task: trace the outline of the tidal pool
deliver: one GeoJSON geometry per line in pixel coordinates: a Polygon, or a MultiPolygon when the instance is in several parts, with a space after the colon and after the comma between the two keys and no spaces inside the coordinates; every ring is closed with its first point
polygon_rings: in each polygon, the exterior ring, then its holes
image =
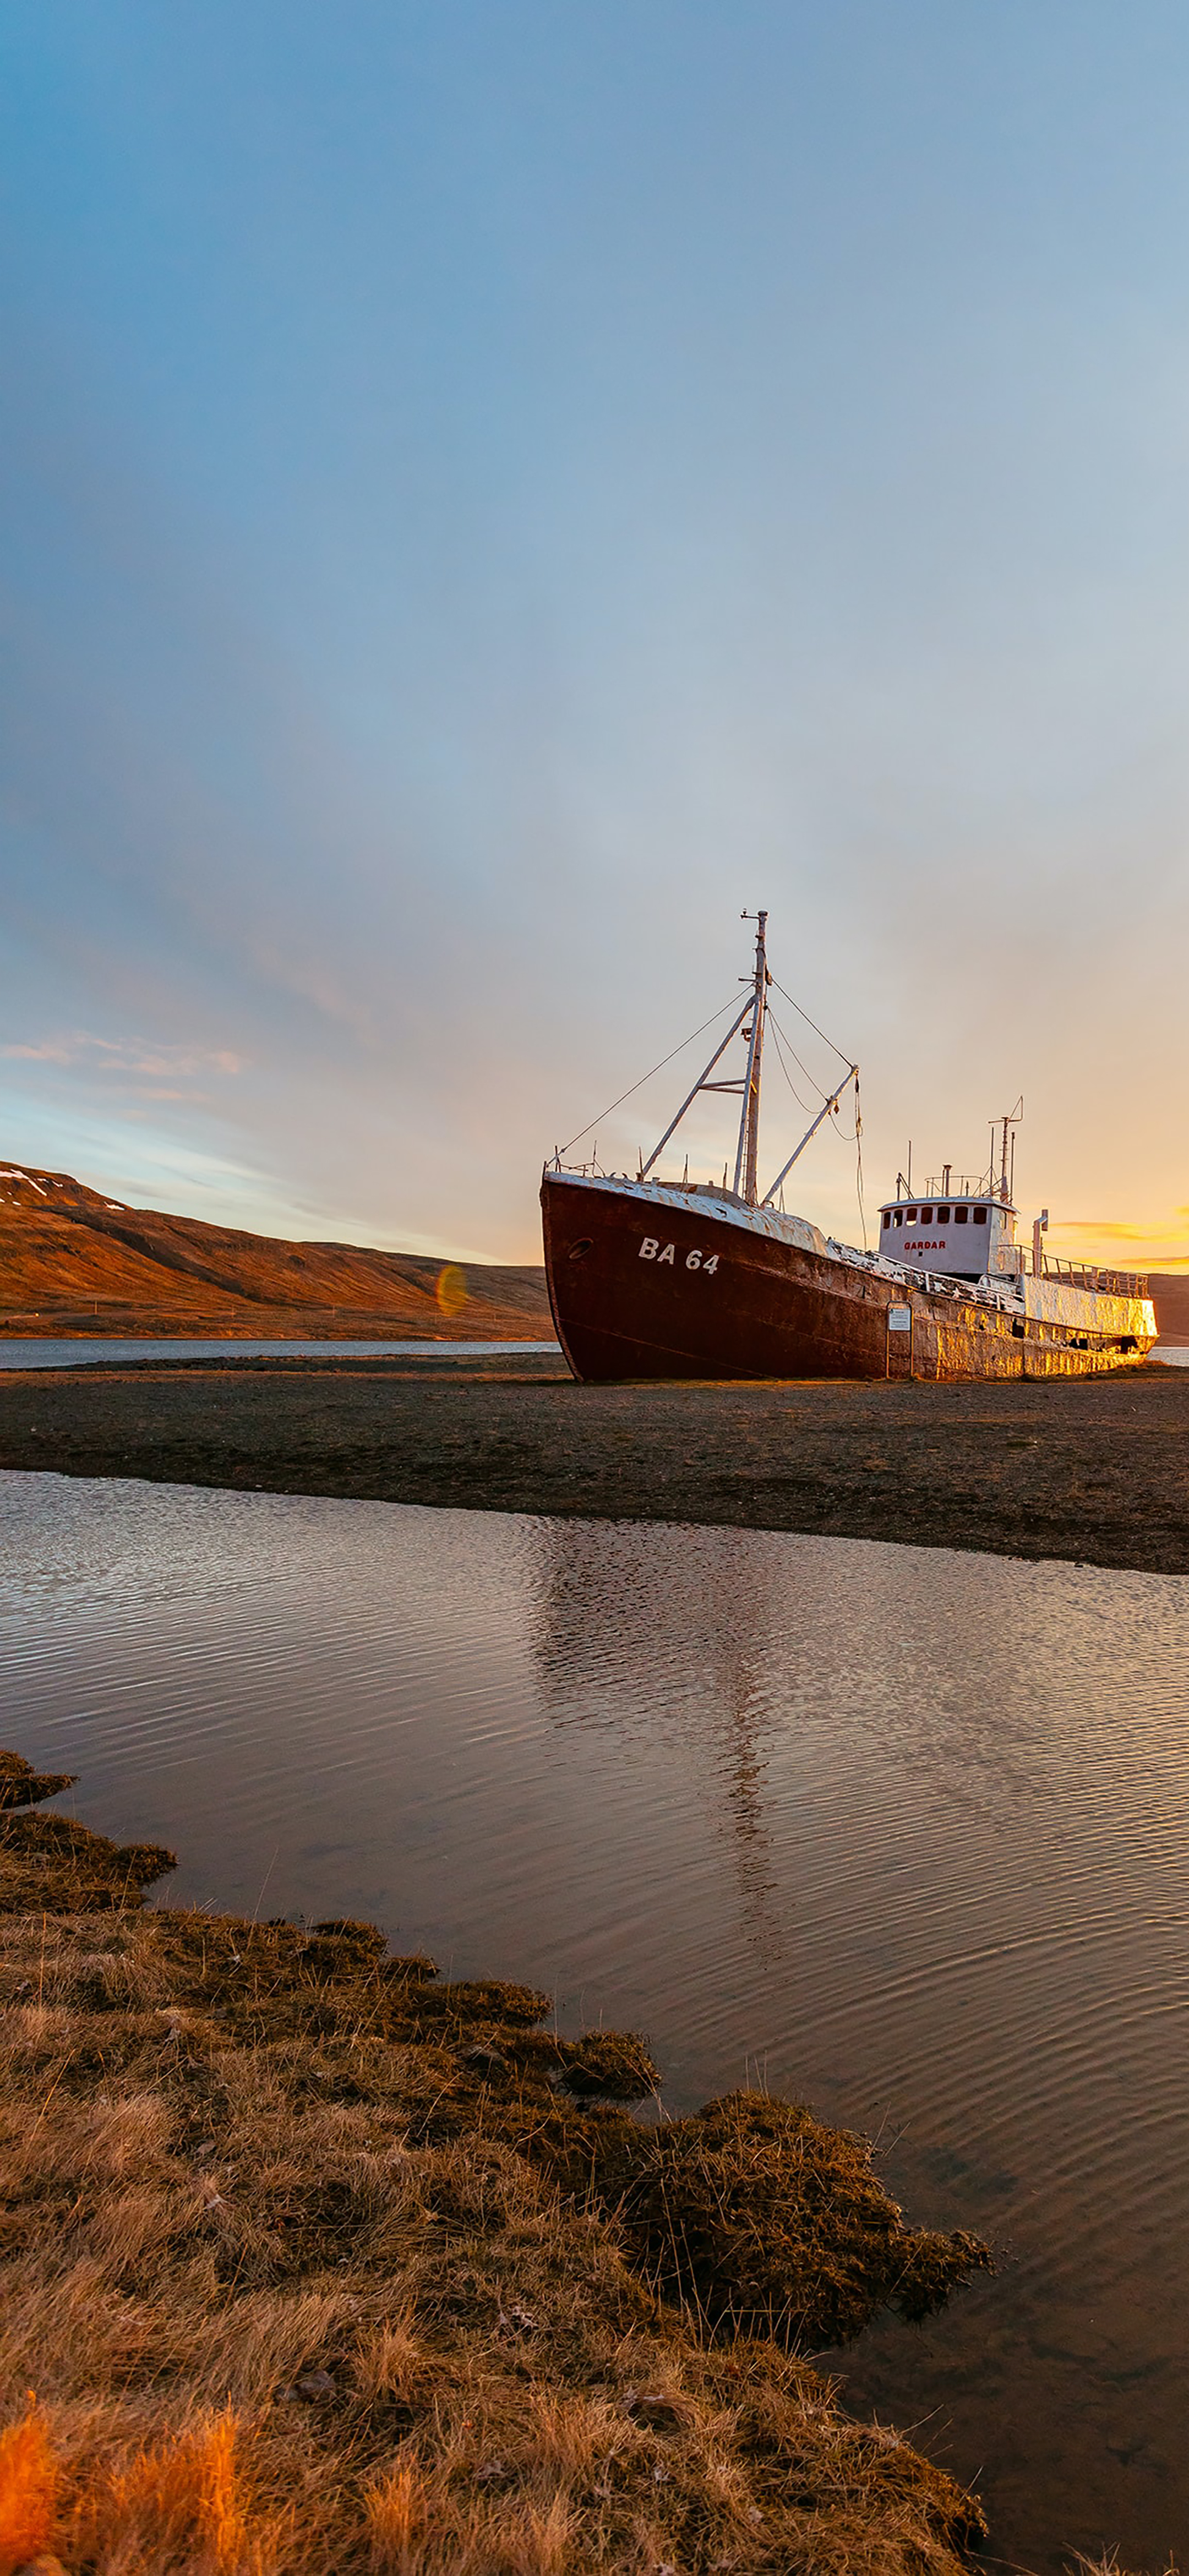
{"type": "Polygon", "coordinates": [[[835,2363],[856,2410],[881,2412],[985,2495],[997,2559],[1049,2576],[1073,2552],[1117,2543],[1125,2563],[1157,2569],[1189,2533],[1184,2381],[1189,2305],[1189,1579],[754,1531],[559,1520],[6,1473],[0,1476],[4,1739],[39,1762],[79,1772],[78,1813],[118,1837],[167,1840],[183,1857],[165,1897],[274,1914],[366,1914],[452,1971],[519,1978],[553,1989],[566,2027],[601,2020],[650,2032],[673,2111],[749,2080],[880,2135],[884,2171],[916,2219],[989,2235],[1003,2265],[922,2330],[888,2321],[835,2363]]]}

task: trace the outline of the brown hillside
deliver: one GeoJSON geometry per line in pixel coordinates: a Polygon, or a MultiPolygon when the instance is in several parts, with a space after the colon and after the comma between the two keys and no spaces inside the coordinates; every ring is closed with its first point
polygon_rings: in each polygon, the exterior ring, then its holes
{"type": "Polygon", "coordinates": [[[311,1339],[384,1338],[543,1339],[552,1335],[543,1268],[446,1263],[431,1258],[334,1243],[291,1243],[113,1201],[65,1174],[0,1164],[0,1334],[63,1335],[127,1334],[311,1339]]]}
{"type": "Polygon", "coordinates": [[[1163,1277],[1157,1273],[1152,1276],[1151,1287],[1160,1338],[1164,1343],[1189,1344],[1189,1273],[1173,1273],[1163,1277]]]}

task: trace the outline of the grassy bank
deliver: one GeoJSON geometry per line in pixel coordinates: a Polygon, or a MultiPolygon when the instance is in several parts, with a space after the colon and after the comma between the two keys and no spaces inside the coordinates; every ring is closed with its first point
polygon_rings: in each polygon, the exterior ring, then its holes
{"type": "Polygon", "coordinates": [[[508,1984],[444,1983],[425,1959],[394,1959],[367,1925],[295,1926],[144,1907],[143,1892],[171,1866],[153,1846],[117,1847],[41,1804],[60,1785],[0,1756],[0,1983],[3,1993],[4,2269],[0,2359],[0,2576],[47,2558],[76,2576],[289,2576],[568,2576],[568,2570],[803,2570],[811,2576],[952,2576],[984,2531],[979,2505],[887,2429],[848,2422],[798,2350],[854,2334],[880,2304],[923,2315],[986,2257],[974,2240],[911,2230],[878,2185],[866,2143],[759,2095],[737,2094],[680,2123],[634,2116],[656,2078],[641,2040],[603,2032],[568,2043],[549,2030],[547,1998],[508,1984]]]}

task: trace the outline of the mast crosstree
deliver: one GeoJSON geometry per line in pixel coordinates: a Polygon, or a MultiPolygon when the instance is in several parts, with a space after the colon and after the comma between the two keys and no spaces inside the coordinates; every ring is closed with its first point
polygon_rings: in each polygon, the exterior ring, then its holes
{"type": "Polygon", "coordinates": [[[758,1187],[759,1126],[763,1040],[768,1007],[767,989],[773,980],[766,961],[766,909],[753,916],[744,912],[740,918],[757,921],[755,966],[747,997],[712,1056],[649,1156],[639,1162],[637,1181],[646,1179],[700,1092],[743,1095],[732,1193],[749,1206],[770,1206],[791,1169],[823,1122],[836,1108],[849,1082],[858,1079],[858,1065],[850,1064],[840,1085],[831,1093],[762,1199],[758,1187]],[[730,1044],[740,1032],[749,1048],[743,1080],[714,1080],[710,1078],[730,1044]]]}

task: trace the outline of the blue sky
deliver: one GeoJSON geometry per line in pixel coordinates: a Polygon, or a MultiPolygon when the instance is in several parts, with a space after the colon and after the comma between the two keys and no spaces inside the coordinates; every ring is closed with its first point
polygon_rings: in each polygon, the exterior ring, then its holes
{"type": "MultiPolygon", "coordinates": [[[[730,995],[750,953],[740,910],[766,903],[779,979],[863,1066],[867,1205],[891,1183],[911,1134],[917,1169],[978,1163],[989,1118],[1023,1092],[1022,1201],[1051,1205],[1060,1244],[1189,1259],[1183,1028],[1189,917],[1189,21],[1181,5],[858,0],[803,5],[246,0],[160,6],[9,0],[0,32],[5,467],[0,505],[4,626],[0,1153],[75,1171],[125,1196],[277,1230],[531,1259],[539,1162],[730,995]]],[[[854,1237],[854,1147],[828,1137],[800,1165],[799,1206],[854,1237]]],[[[691,1054],[599,1131],[603,1158],[621,1163],[660,1133],[691,1054]]],[[[776,1076],[769,1089],[772,1168],[805,1121],[776,1076]]],[[[721,1128],[701,1124],[692,1162],[722,1164],[721,1128]]]]}

